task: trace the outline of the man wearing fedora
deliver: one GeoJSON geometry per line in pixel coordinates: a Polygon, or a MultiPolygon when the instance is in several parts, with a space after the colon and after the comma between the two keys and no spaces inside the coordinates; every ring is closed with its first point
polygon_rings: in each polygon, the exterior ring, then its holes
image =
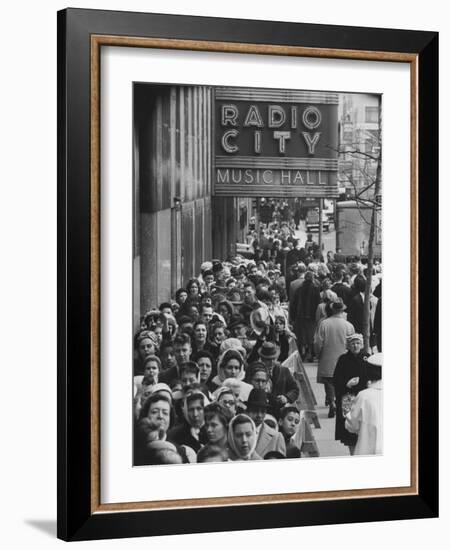
{"type": "Polygon", "coordinates": [[[278,358],[280,353],[280,349],[275,342],[265,340],[259,349],[259,355],[260,359],[267,369],[269,375],[271,388],[270,397],[270,404],[272,409],[272,413],[278,418],[280,409],[288,403],[294,403],[297,399],[299,395],[299,388],[288,367],[281,366],[278,362],[278,358]]]}
{"type": "Polygon", "coordinates": [[[331,315],[322,321],[318,327],[314,338],[314,342],[316,353],[318,357],[318,361],[317,382],[324,384],[326,397],[326,401],[329,405],[329,410],[328,417],[333,418],[336,412],[335,401],[335,391],[333,383],[333,377],[336,364],[340,356],[347,352],[346,344],[347,338],[356,332],[353,325],[344,318],[344,312],[346,307],[341,298],[338,298],[329,304],[331,315]]]}
{"type": "Polygon", "coordinates": [[[278,452],[286,457],[286,448],[284,439],[282,434],[278,432],[273,428],[267,425],[264,420],[269,404],[265,390],[259,389],[253,389],[250,393],[246,404],[248,414],[255,424],[257,440],[255,451],[261,458],[271,452],[278,452]]]}

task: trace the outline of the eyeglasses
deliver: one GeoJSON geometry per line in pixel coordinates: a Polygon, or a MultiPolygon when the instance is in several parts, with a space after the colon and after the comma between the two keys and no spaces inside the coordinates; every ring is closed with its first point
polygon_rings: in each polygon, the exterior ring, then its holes
{"type": "Polygon", "coordinates": [[[235,400],[222,400],[221,403],[226,406],[232,406],[236,404],[235,400]]]}

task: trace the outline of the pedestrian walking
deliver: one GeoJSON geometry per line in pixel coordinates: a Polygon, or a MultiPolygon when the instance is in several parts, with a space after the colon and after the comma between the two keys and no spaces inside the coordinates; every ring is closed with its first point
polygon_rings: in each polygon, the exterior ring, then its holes
{"type": "Polygon", "coordinates": [[[340,441],[344,444],[349,447],[350,454],[353,455],[357,439],[357,435],[348,431],[345,427],[345,420],[343,410],[352,403],[360,391],[366,389],[367,384],[366,361],[367,355],[363,350],[364,343],[362,334],[355,333],[347,337],[346,343],[348,352],[340,356],[337,362],[333,377],[333,381],[336,398],[336,412],[335,439],[340,441]]]}
{"type": "Polygon", "coordinates": [[[347,337],[355,332],[353,325],[346,320],[343,315],[346,308],[342,300],[338,299],[330,304],[331,316],[322,321],[317,331],[314,339],[314,343],[318,359],[317,382],[324,384],[326,397],[326,403],[329,404],[329,410],[328,417],[333,418],[336,412],[335,401],[335,392],[333,382],[334,371],[339,357],[345,353],[347,337]]]}

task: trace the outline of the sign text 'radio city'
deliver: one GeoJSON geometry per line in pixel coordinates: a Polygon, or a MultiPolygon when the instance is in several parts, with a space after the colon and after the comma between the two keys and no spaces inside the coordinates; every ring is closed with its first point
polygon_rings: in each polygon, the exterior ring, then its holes
{"type": "Polygon", "coordinates": [[[239,154],[241,134],[242,129],[252,129],[251,134],[245,133],[246,147],[251,147],[253,153],[257,155],[264,154],[265,140],[271,139],[277,143],[276,151],[281,155],[285,155],[287,151],[287,144],[290,140],[299,139],[303,141],[308,155],[314,155],[321,136],[321,131],[317,130],[322,122],[322,114],[318,107],[311,105],[302,106],[294,105],[284,106],[268,104],[264,106],[253,104],[246,106],[245,111],[241,112],[238,105],[227,103],[220,106],[220,120],[223,131],[220,141],[222,150],[228,154],[239,154]],[[249,138],[252,143],[248,143],[249,138]]]}

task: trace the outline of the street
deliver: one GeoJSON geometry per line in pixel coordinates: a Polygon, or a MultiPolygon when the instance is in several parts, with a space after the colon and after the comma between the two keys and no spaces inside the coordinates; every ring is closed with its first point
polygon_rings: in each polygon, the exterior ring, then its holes
{"type": "MultiPolygon", "coordinates": [[[[323,236],[322,240],[323,246],[323,255],[326,256],[326,253],[331,250],[332,252],[336,252],[336,233],[335,229],[334,224],[330,223],[330,230],[327,232],[323,231],[323,236]]],[[[296,230],[295,233],[296,238],[300,239],[301,245],[303,246],[307,238],[307,234],[305,226],[305,221],[301,220],[300,223],[300,229],[296,230]]],[[[318,242],[319,236],[318,232],[312,232],[314,242],[318,242]]]]}
{"type": "Polygon", "coordinates": [[[327,417],[329,408],[325,404],[325,397],[324,386],[316,382],[317,362],[312,363],[303,363],[312,387],[315,397],[317,401],[316,410],[320,422],[321,428],[316,428],[312,427],[313,434],[315,438],[319,451],[321,457],[350,456],[348,448],[340,442],[335,440],[334,436],[335,428],[335,419],[330,419],[327,417]]]}

